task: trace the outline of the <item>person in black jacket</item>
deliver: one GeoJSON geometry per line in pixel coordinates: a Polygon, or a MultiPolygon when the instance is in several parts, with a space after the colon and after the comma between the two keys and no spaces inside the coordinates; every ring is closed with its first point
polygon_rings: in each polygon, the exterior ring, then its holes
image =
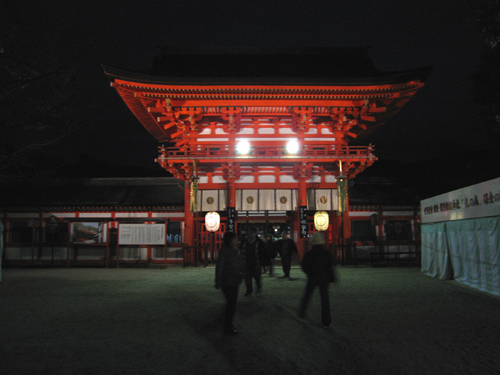
{"type": "Polygon", "coordinates": [[[220,249],[216,265],[215,280],[215,287],[222,290],[225,296],[227,302],[226,307],[224,325],[224,333],[227,335],[234,335],[238,333],[233,326],[233,318],[235,314],[238,295],[240,285],[243,279],[242,272],[242,266],[243,264],[241,255],[237,247],[238,242],[236,234],[232,232],[225,232],[223,240],[223,247],[220,249]]]}
{"type": "Polygon", "coordinates": [[[244,272],[244,276],[246,287],[246,291],[245,296],[250,296],[253,292],[253,279],[255,279],[258,293],[262,290],[261,275],[261,267],[269,265],[269,258],[266,245],[257,235],[257,231],[255,228],[251,228],[249,232],[249,236],[242,246],[242,251],[244,258],[245,267],[244,272]]]}
{"type": "Polygon", "coordinates": [[[281,278],[286,278],[290,279],[291,262],[293,254],[298,254],[297,248],[293,240],[289,236],[288,232],[282,232],[282,239],[278,241],[276,245],[278,254],[280,255],[284,274],[281,278]]]}
{"type": "Polygon", "coordinates": [[[315,232],[312,236],[312,247],[304,256],[301,263],[303,271],[306,273],[308,278],[304,294],[299,307],[298,315],[302,320],[305,316],[307,307],[314,290],[318,285],[321,299],[321,315],[322,323],[324,328],[329,328],[331,324],[331,319],[329,297],[329,284],[335,281],[335,276],[333,266],[333,258],[331,253],[324,248],[324,237],[322,232],[315,232]]]}
{"type": "Polygon", "coordinates": [[[269,276],[273,276],[274,268],[274,259],[276,258],[277,254],[276,245],[273,240],[272,235],[268,234],[265,237],[265,243],[267,248],[269,260],[269,268],[268,266],[269,272],[269,276]]]}

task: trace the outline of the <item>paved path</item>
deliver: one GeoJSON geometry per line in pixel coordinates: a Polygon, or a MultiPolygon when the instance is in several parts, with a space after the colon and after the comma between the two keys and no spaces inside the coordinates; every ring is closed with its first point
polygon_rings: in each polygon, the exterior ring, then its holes
{"type": "Polygon", "coordinates": [[[305,285],[305,277],[297,267],[292,268],[293,281],[264,276],[264,293],[260,296],[244,298],[242,287],[235,322],[241,334],[227,339],[221,334],[223,299],[221,293],[213,288],[214,266],[206,268],[124,269],[4,269],[0,292],[0,374],[195,374],[390,374],[483,375],[500,373],[500,299],[461,286],[453,282],[444,282],[425,276],[416,268],[337,268],[341,281],[330,289],[333,323],[330,330],[321,329],[319,296],[315,293],[305,324],[296,320],[294,313],[305,285]]]}

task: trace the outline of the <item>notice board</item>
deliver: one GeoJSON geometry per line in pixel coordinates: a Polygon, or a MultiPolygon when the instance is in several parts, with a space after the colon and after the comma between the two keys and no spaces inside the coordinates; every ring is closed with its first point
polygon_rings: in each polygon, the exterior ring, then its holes
{"type": "Polygon", "coordinates": [[[119,245],[165,245],[165,224],[119,224],[119,245]]]}

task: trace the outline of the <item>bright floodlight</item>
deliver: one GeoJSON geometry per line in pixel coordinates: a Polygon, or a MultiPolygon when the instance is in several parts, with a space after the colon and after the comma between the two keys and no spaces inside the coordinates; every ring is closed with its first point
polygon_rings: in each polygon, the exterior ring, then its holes
{"type": "Polygon", "coordinates": [[[237,145],[237,152],[240,154],[248,154],[250,150],[250,145],[248,141],[240,141],[237,145]]]}
{"type": "Polygon", "coordinates": [[[288,153],[292,154],[296,154],[299,150],[299,145],[297,141],[296,140],[292,140],[288,142],[286,148],[288,153]]]}

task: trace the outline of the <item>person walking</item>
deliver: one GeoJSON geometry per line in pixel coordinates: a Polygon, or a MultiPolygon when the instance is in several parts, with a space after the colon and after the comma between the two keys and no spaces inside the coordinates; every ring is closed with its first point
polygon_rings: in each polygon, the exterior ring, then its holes
{"type": "Polygon", "coordinates": [[[240,252],[237,247],[238,241],[235,232],[225,232],[223,240],[223,246],[219,252],[215,272],[215,287],[222,290],[227,303],[226,305],[224,323],[224,334],[229,335],[235,335],[238,333],[233,324],[233,320],[236,310],[239,287],[243,279],[242,270],[243,261],[240,252]]]}
{"type": "Polygon", "coordinates": [[[273,277],[274,267],[274,260],[277,256],[276,245],[274,242],[271,234],[267,234],[265,237],[265,243],[266,245],[269,258],[269,264],[268,268],[269,272],[269,276],[273,277]]]}
{"type": "Polygon", "coordinates": [[[253,292],[253,279],[255,279],[257,289],[257,293],[260,293],[262,288],[261,277],[261,267],[268,265],[268,260],[267,249],[264,243],[257,235],[257,230],[254,228],[250,228],[247,240],[243,243],[242,250],[244,258],[245,267],[244,268],[244,276],[246,287],[246,293],[243,295],[249,297],[253,292]]]}
{"type": "Polygon", "coordinates": [[[293,240],[289,236],[288,232],[282,232],[282,239],[278,241],[277,246],[277,250],[281,258],[284,275],[281,277],[290,279],[291,262],[293,254],[298,254],[297,248],[293,240]]]}
{"type": "Polygon", "coordinates": [[[299,318],[304,319],[308,304],[315,288],[319,287],[321,302],[321,317],[323,328],[329,328],[331,325],[331,318],[329,298],[329,284],[335,281],[335,275],[333,265],[333,256],[324,246],[325,240],[322,232],[315,232],[312,236],[312,248],[306,252],[302,260],[301,265],[303,270],[307,275],[307,282],[304,294],[301,300],[298,312],[299,318]]]}

